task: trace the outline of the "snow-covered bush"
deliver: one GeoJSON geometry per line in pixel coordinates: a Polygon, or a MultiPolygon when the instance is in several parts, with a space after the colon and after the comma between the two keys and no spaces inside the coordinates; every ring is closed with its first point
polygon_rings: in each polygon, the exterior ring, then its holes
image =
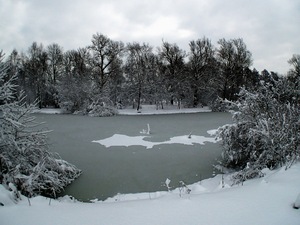
{"type": "Polygon", "coordinates": [[[113,116],[117,114],[119,114],[118,113],[117,109],[113,106],[112,102],[107,98],[101,98],[94,100],[88,107],[87,109],[89,117],[90,116],[99,117],[104,117],[113,116]]]}
{"type": "Polygon", "coordinates": [[[218,96],[215,100],[210,103],[210,107],[213,112],[227,112],[233,110],[237,109],[236,108],[236,105],[231,101],[226,100],[228,99],[223,99],[219,97],[218,96]]]}
{"type": "Polygon", "coordinates": [[[118,113],[116,109],[112,107],[108,106],[104,106],[100,104],[98,105],[94,104],[92,109],[91,112],[90,110],[88,115],[90,116],[99,117],[104,117],[113,116],[117,114],[118,113]]]}
{"type": "Polygon", "coordinates": [[[83,80],[75,77],[67,76],[66,76],[59,85],[58,87],[59,95],[59,105],[64,111],[68,112],[73,113],[76,111],[80,111],[85,110],[87,106],[86,102],[89,100],[89,96],[91,95],[90,90],[91,88],[88,86],[90,85],[89,81],[83,80]]]}
{"type": "Polygon", "coordinates": [[[23,194],[30,197],[39,194],[55,197],[60,191],[80,175],[81,171],[71,164],[63,160],[56,154],[48,151],[47,136],[48,131],[37,130],[37,123],[31,113],[35,106],[33,105],[26,106],[24,94],[16,98],[16,85],[12,84],[16,81],[15,77],[8,79],[6,74],[7,69],[4,63],[0,61],[0,183],[6,185],[10,184],[14,186],[23,194]]]}
{"type": "Polygon", "coordinates": [[[261,82],[256,92],[252,93],[243,88],[239,94],[239,99],[236,103],[238,110],[233,113],[234,124],[230,125],[226,125],[219,129],[219,136],[223,141],[223,158],[222,162],[223,166],[237,169],[241,171],[235,177],[236,181],[241,181],[262,175],[260,171],[264,168],[274,168],[285,165],[288,167],[300,157],[300,137],[299,139],[300,123],[299,90],[295,90],[292,83],[289,83],[287,79],[282,78],[277,81],[270,83],[261,82]]]}
{"type": "Polygon", "coordinates": [[[112,102],[108,97],[103,97],[108,94],[103,92],[99,93],[99,90],[95,87],[91,87],[92,83],[88,80],[84,80],[79,78],[73,77],[68,77],[59,85],[60,97],[60,107],[66,112],[83,115],[87,115],[97,117],[112,116],[117,114],[118,112],[116,108],[112,102]]]}

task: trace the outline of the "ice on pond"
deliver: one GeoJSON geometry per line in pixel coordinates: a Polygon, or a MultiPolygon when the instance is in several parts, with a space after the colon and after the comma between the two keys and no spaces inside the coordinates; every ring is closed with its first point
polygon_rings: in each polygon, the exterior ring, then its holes
{"type": "Polygon", "coordinates": [[[170,140],[159,142],[153,142],[144,140],[144,138],[148,137],[150,136],[129,136],[121,134],[114,134],[114,135],[108,138],[100,140],[95,140],[91,142],[98,143],[105,146],[106,147],[119,146],[123,146],[127,147],[132,146],[144,146],[148,149],[154,148],[153,147],[153,146],[165,144],[179,144],[188,145],[199,144],[204,145],[206,141],[207,142],[216,143],[216,141],[214,137],[208,137],[193,135],[191,135],[190,139],[188,135],[177,136],[170,138],[170,140]]]}

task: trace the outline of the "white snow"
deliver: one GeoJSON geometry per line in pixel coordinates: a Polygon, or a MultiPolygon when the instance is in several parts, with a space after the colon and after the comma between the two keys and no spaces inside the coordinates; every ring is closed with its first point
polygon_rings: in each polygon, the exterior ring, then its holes
{"type": "Polygon", "coordinates": [[[178,136],[173,137],[168,140],[160,142],[153,142],[144,140],[144,138],[148,137],[150,136],[129,136],[121,134],[114,134],[114,135],[108,138],[100,140],[95,140],[91,142],[98,143],[107,147],[116,146],[123,146],[127,147],[132,146],[144,146],[148,149],[153,148],[153,146],[157,145],[168,144],[182,144],[186,145],[201,144],[203,145],[206,142],[211,142],[215,143],[216,142],[215,138],[200,136],[195,135],[191,135],[191,138],[188,137],[188,135],[178,136]]]}
{"type": "Polygon", "coordinates": [[[120,194],[103,202],[101,201],[94,201],[94,203],[82,203],[67,197],[62,198],[58,200],[52,200],[42,197],[37,197],[30,199],[31,206],[29,206],[28,200],[23,196],[21,201],[17,204],[12,201],[10,197],[11,193],[0,184],[0,201],[5,205],[0,207],[0,224],[19,225],[51,225],[55,224],[64,225],[80,225],[84,224],[103,225],[109,224],[112,225],[154,225],[165,224],[180,225],[184,224],[195,225],[216,225],[220,224],[229,225],[251,225],[255,224],[270,225],[300,225],[300,209],[294,209],[293,206],[300,190],[300,164],[299,162],[286,171],[284,168],[273,171],[265,170],[266,176],[261,178],[248,181],[239,186],[230,186],[229,174],[225,176],[225,188],[221,188],[221,175],[187,186],[191,190],[190,194],[185,193],[180,195],[180,190],[178,189],[171,191],[122,195],[120,194]]]}
{"type": "Polygon", "coordinates": [[[171,190],[170,183],[171,181],[168,177],[165,182],[165,184],[168,189],[169,192],[171,190]]]}
{"type": "Polygon", "coordinates": [[[33,113],[37,113],[50,114],[62,114],[63,112],[63,110],[58,108],[46,108],[38,109],[38,108],[34,110],[33,113]]]}
{"type": "Polygon", "coordinates": [[[135,109],[131,108],[119,109],[118,111],[120,115],[148,115],[165,114],[169,114],[188,113],[209,112],[211,112],[212,111],[208,108],[210,107],[190,108],[180,108],[179,110],[178,106],[172,105],[174,106],[170,106],[170,105],[164,107],[164,109],[156,109],[156,105],[142,105],[142,109],[138,111],[135,109]]]}
{"type": "MultiPolygon", "coordinates": [[[[149,115],[164,114],[168,114],[189,113],[208,112],[212,111],[208,108],[210,107],[190,108],[180,108],[180,109],[176,106],[175,105],[171,106],[167,106],[166,105],[164,109],[156,109],[156,105],[142,105],[142,109],[138,111],[137,110],[132,108],[118,109],[118,113],[121,115],[149,115]]],[[[64,113],[64,110],[57,108],[41,108],[43,109],[38,109],[34,110],[34,113],[55,114],[60,114],[64,113]]]]}
{"type": "Polygon", "coordinates": [[[217,134],[218,130],[219,129],[211,129],[213,130],[208,130],[207,133],[212,136],[215,136],[217,134]]]}

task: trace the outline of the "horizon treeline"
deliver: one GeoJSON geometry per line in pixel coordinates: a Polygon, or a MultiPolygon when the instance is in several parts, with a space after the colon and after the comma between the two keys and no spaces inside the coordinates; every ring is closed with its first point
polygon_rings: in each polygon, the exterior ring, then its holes
{"type": "Polygon", "coordinates": [[[189,51],[182,50],[176,43],[162,42],[161,46],[155,48],[146,43],[133,42],[125,44],[119,41],[115,41],[104,35],[97,33],[92,36],[91,45],[73,50],[64,51],[62,46],[54,43],[47,46],[33,42],[26,52],[20,52],[13,50],[6,58],[6,62],[9,66],[9,77],[17,76],[18,91],[24,90],[27,102],[31,103],[38,99],[40,108],[45,107],[62,107],[72,112],[79,111],[87,112],[96,106],[107,106],[119,108],[129,105],[139,110],[142,103],[155,104],[162,109],[167,104],[175,104],[179,107],[197,107],[212,104],[218,98],[230,100],[236,100],[241,87],[253,90],[261,80],[269,80],[273,77],[278,77],[277,73],[265,71],[259,72],[255,69],[250,69],[253,60],[251,53],[241,38],[227,40],[223,38],[217,42],[217,47],[212,44],[210,39],[205,37],[189,42],[189,51]]]}

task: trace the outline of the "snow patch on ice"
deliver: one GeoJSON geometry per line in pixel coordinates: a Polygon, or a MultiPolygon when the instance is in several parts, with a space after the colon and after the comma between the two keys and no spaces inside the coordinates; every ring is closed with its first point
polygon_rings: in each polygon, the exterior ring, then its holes
{"type": "Polygon", "coordinates": [[[213,130],[208,130],[207,133],[211,136],[215,136],[217,134],[218,130],[219,129],[211,129],[213,130]]]}
{"type": "Polygon", "coordinates": [[[150,137],[148,136],[134,136],[134,137],[121,134],[114,134],[114,135],[108,138],[100,140],[96,140],[92,141],[92,142],[101,144],[108,148],[108,147],[117,146],[123,146],[127,147],[132,146],[143,146],[147,148],[148,149],[150,149],[157,145],[168,144],[180,144],[187,145],[200,144],[204,146],[205,142],[209,142],[216,143],[216,142],[215,138],[193,135],[192,135],[190,139],[187,135],[179,136],[177,136],[170,138],[170,140],[159,142],[153,142],[144,140],[145,137],[150,137]]]}

